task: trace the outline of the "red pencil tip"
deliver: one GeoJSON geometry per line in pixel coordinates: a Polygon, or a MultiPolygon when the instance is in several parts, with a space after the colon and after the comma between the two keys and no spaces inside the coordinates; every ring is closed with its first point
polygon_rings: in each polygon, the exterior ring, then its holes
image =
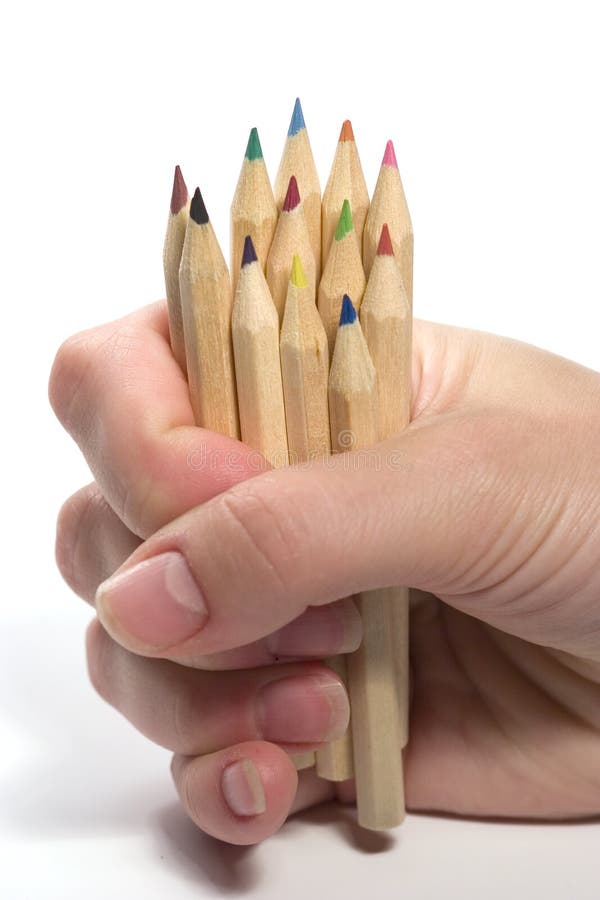
{"type": "Polygon", "coordinates": [[[339,142],[353,141],[355,140],[352,125],[350,120],[345,120],[342,126],[339,139],[339,142]]]}
{"type": "Polygon", "coordinates": [[[298,187],[296,177],[292,175],[289,182],[283,206],[283,211],[289,212],[295,209],[300,203],[300,196],[298,187]]]}
{"type": "Polygon", "coordinates": [[[377,256],[393,256],[394,254],[393,247],[389,231],[388,225],[384,224],[382,227],[380,238],[377,251],[377,256]]]}
{"type": "Polygon", "coordinates": [[[179,166],[178,164],[175,168],[172,193],[170,209],[172,214],[175,215],[187,204],[188,198],[188,191],[179,166]]]}
{"type": "Polygon", "coordinates": [[[382,166],[389,166],[393,167],[398,168],[393,142],[390,140],[388,140],[385,150],[382,162],[382,166]]]}

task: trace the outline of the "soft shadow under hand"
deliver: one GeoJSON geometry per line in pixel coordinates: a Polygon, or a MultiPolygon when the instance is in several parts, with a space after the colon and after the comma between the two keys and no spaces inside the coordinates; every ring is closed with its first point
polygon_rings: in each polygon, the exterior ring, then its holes
{"type": "Polygon", "coordinates": [[[209,883],[225,896],[245,893],[251,890],[266,875],[257,856],[255,847],[231,845],[209,836],[199,830],[187,816],[179,804],[173,803],[159,811],[157,818],[157,824],[161,832],[161,854],[164,858],[164,863],[177,869],[178,873],[196,884],[204,882],[209,883]],[[165,847],[171,850],[171,856],[164,855],[165,847]]]}
{"type": "Polygon", "coordinates": [[[325,826],[336,831],[345,842],[354,849],[366,854],[375,854],[397,849],[401,840],[400,832],[396,831],[377,832],[364,829],[358,824],[355,807],[334,802],[328,802],[295,814],[289,819],[284,828],[288,830],[307,825],[311,827],[325,826]]]}

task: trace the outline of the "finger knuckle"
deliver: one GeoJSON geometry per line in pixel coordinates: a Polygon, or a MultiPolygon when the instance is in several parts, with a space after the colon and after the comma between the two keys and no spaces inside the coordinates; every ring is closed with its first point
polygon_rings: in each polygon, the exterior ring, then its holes
{"type": "Polygon", "coordinates": [[[201,788],[197,774],[197,760],[191,759],[185,759],[173,772],[176,785],[182,803],[188,815],[195,824],[203,828],[206,814],[203,809],[206,798],[201,788]]]}
{"type": "Polygon", "coordinates": [[[131,358],[144,350],[143,334],[136,328],[120,322],[80,332],[70,337],[59,347],[51,370],[48,389],[50,403],[61,423],[76,437],[90,427],[97,411],[92,408],[93,388],[96,384],[103,386],[106,381],[107,368],[112,367],[122,371],[122,383],[126,387],[130,378],[131,358]]]}
{"type": "Polygon", "coordinates": [[[79,551],[83,540],[87,540],[93,527],[92,520],[98,505],[98,501],[102,499],[97,489],[91,484],[78,491],[65,501],[58,514],[56,530],[55,559],[59,570],[64,580],[75,593],[87,599],[87,582],[79,551]]]}
{"type": "Polygon", "coordinates": [[[94,619],[88,628],[86,638],[86,653],[89,679],[93,687],[102,699],[108,702],[112,702],[111,684],[112,680],[111,675],[112,671],[111,658],[111,640],[98,620],[94,619]]]}
{"type": "MultiPolygon", "coordinates": [[[[140,470],[136,478],[122,484],[118,505],[119,516],[130,528],[133,533],[144,539],[149,537],[157,528],[157,497],[163,495],[159,481],[149,475],[144,476],[140,470]]],[[[149,449],[146,458],[146,464],[152,451],[149,449]]],[[[164,524],[158,520],[159,525],[164,524]]]]}
{"type": "Polygon", "coordinates": [[[70,428],[73,418],[73,409],[90,365],[91,355],[91,332],[85,331],[74,335],[65,340],[57,351],[51,371],[49,382],[49,399],[52,407],[59,420],[66,428],[70,428]]]}
{"type": "Polygon", "coordinates": [[[191,755],[198,752],[198,729],[199,713],[197,700],[195,694],[191,689],[184,687],[174,695],[171,711],[171,725],[169,732],[171,736],[170,745],[176,752],[186,755],[191,755]]]}
{"type": "Polygon", "coordinates": [[[282,505],[276,497],[243,485],[241,490],[233,489],[221,497],[221,509],[225,516],[225,526],[228,533],[227,537],[244,555],[244,561],[255,573],[260,572],[274,589],[287,592],[292,584],[299,559],[296,529],[291,512],[282,505]]]}

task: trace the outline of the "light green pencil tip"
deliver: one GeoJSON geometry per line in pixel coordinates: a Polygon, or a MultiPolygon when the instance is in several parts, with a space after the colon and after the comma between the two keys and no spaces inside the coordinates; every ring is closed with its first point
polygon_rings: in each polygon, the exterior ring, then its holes
{"type": "Polygon", "coordinates": [[[335,233],[335,240],[338,241],[342,240],[345,236],[353,230],[353,224],[351,210],[349,201],[345,198],[342,208],[340,216],[335,233]]]}
{"type": "Polygon", "coordinates": [[[293,259],[290,279],[293,286],[300,288],[306,288],[308,284],[304,271],[302,267],[300,257],[296,254],[294,254],[293,259]]]}
{"type": "Polygon", "coordinates": [[[257,128],[253,127],[250,132],[247,146],[245,156],[249,161],[252,161],[263,158],[263,155],[257,128]]]}

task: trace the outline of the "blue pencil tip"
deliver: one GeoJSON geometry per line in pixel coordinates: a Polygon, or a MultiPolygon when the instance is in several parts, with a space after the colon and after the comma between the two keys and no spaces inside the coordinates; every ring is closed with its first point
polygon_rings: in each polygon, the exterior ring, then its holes
{"type": "Polygon", "coordinates": [[[302,129],[306,128],[301,105],[300,100],[301,99],[297,98],[296,99],[288,132],[288,137],[291,137],[295,135],[302,129]]]}
{"type": "Polygon", "coordinates": [[[339,323],[340,327],[346,325],[354,323],[357,317],[356,311],[349,296],[344,293],[339,323]]]}
{"type": "Polygon", "coordinates": [[[257,257],[255,249],[250,234],[245,237],[242,260],[241,266],[243,267],[257,261],[257,257]]]}

